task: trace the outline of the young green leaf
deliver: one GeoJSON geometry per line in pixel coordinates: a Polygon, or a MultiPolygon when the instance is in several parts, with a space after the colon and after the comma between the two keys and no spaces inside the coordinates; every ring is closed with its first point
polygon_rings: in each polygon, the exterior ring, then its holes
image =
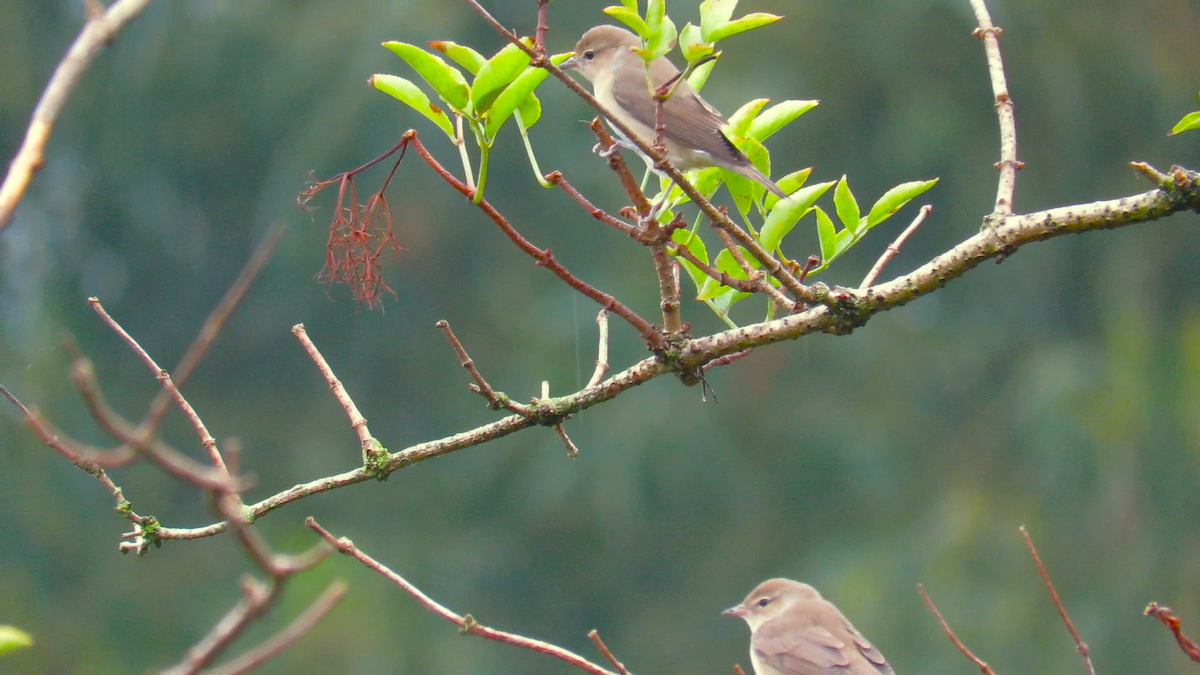
{"type": "Polygon", "coordinates": [[[518,108],[522,125],[527,129],[533,126],[540,119],[542,108],[539,100],[534,94],[530,94],[518,108]]]}
{"type": "Polygon", "coordinates": [[[459,70],[452,67],[439,57],[416,46],[401,42],[391,41],[382,44],[387,48],[405,60],[434,90],[445,102],[458,112],[466,111],[470,100],[470,90],[465,79],[459,70]]]}
{"type": "Polygon", "coordinates": [[[444,54],[473,75],[477,74],[479,70],[487,61],[486,57],[468,46],[461,45],[451,41],[432,41],[427,44],[434,49],[444,54]]]}
{"type": "MultiPolygon", "coordinates": [[[[747,274],[737,262],[728,249],[722,249],[714,260],[713,267],[733,278],[743,280],[747,279],[747,274]]],[[[725,292],[729,288],[709,276],[705,280],[698,293],[697,300],[713,299],[725,292]]],[[[749,260],[748,253],[743,252],[743,258],[749,260]]]]}
{"type": "MultiPolygon", "coordinates": [[[[672,232],[672,239],[674,243],[684,247],[696,258],[706,264],[708,263],[708,257],[705,245],[700,237],[694,233],[687,230],[682,229],[672,232]]],[[[707,276],[690,262],[682,258],[678,258],[699,290],[707,276]]]]}
{"type": "Polygon", "coordinates": [[[713,52],[713,45],[704,42],[700,28],[688,22],[679,33],[679,44],[680,50],[684,57],[689,63],[693,63],[713,52]]]}
{"type": "MultiPolygon", "coordinates": [[[[485,137],[494,138],[500,127],[512,114],[533,92],[549,73],[546,69],[535,67],[528,67],[497,96],[487,113],[487,120],[485,126],[485,137]]],[[[526,127],[531,126],[531,122],[525,119],[526,127]]]]}
{"type": "Polygon", "coordinates": [[[769,98],[759,98],[746,103],[730,116],[728,122],[730,133],[733,136],[746,136],[747,132],[750,128],[756,117],[765,105],[769,102],[769,98]]]}
{"type": "Polygon", "coordinates": [[[817,228],[822,259],[821,268],[825,267],[835,257],[837,239],[835,226],[832,221],[824,211],[819,207],[815,207],[814,210],[817,222],[817,228]]]}
{"type": "Polygon", "coordinates": [[[663,17],[656,29],[652,29],[652,33],[647,42],[649,51],[651,54],[651,59],[663,56],[671,51],[674,47],[677,37],[677,30],[672,20],[668,17],[663,17]]]}
{"type": "Polygon", "coordinates": [[[33,645],[33,638],[28,633],[10,625],[0,625],[0,655],[10,652],[23,647],[27,647],[33,645]]]}
{"type": "Polygon", "coordinates": [[[428,118],[436,124],[454,141],[455,133],[452,125],[447,115],[439,108],[433,105],[426,94],[414,83],[402,77],[384,74],[375,74],[369,79],[369,83],[376,88],[400,100],[428,118]]]}
{"type": "Polygon", "coordinates": [[[720,52],[716,52],[713,59],[695,68],[692,73],[688,76],[688,83],[694,91],[699,92],[703,87],[707,79],[720,56],[720,52]]]}
{"type": "Polygon", "coordinates": [[[611,6],[604,8],[603,12],[623,23],[644,39],[648,38],[651,34],[651,30],[641,16],[638,15],[635,9],[619,6],[611,6]]]}
{"type": "Polygon", "coordinates": [[[759,241],[768,252],[776,251],[784,237],[822,194],[835,184],[831,181],[812,185],[794,192],[787,199],[778,201],[768,214],[759,233],[759,241]]]}
{"type": "Polygon", "coordinates": [[[647,6],[645,18],[646,23],[652,35],[657,32],[661,26],[665,16],[665,4],[664,0],[647,0],[647,6]]]}
{"type": "Polygon", "coordinates": [[[761,195],[763,188],[756,182],[740,174],[722,168],[720,169],[721,179],[733,200],[736,208],[743,218],[747,217],[753,204],[756,200],[756,195],[761,195]]]}
{"type": "Polygon", "coordinates": [[[813,100],[785,100],[758,114],[749,128],[748,135],[759,140],[763,141],[799,116],[818,105],[819,101],[813,100]]]}
{"type": "Polygon", "coordinates": [[[638,4],[637,0],[621,0],[624,7],[636,13],[638,4]]]}
{"type": "MultiPolygon", "coordinates": [[[[786,194],[790,195],[797,190],[804,184],[811,173],[813,168],[809,167],[804,169],[798,170],[785,175],[775,182],[786,194]]],[[[765,198],[764,205],[768,210],[773,209],[781,199],[773,194],[768,194],[765,198]]]]}
{"type": "Polygon", "coordinates": [[[850,232],[857,232],[859,227],[860,210],[854,197],[848,186],[845,174],[838,183],[834,196],[834,203],[838,217],[843,227],[850,232]]]}
{"type": "Polygon", "coordinates": [[[757,28],[777,21],[783,17],[766,13],[752,13],[744,16],[734,21],[727,22],[711,32],[705,34],[705,38],[710,41],[715,42],[752,29],[757,28]]]}
{"type": "Polygon", "coordinates": [[[524,72],[529,64],[530,57],[513,44],[508,44],[481,67],[471,87],[471,97],[476,113],[481,114],[488,111],[503,89],[524,72]]]}
{"type": "Polygon", "coordinates": [[[1200,129],[1200,110],[1186,115],[1171,129],[1170,134],[1173,135],[1188,130],[1200,129]]]}
{"type": "Polygon", "coordinates": [[[867,217],[867,228],[872,227],[891,216],[909,201],[929,189],[938,182],[938,178],[927,181],[917,181],[904,183],[889,190],[873,205],[867,217]]]}
{"type": "Polygon", "coordinates": [[[729,21],[737,5],[737,0],[705,0],[700,4],[701,26],[703,38],[707,43],[716,41],[710,36],[718,29],[729,21]]]}

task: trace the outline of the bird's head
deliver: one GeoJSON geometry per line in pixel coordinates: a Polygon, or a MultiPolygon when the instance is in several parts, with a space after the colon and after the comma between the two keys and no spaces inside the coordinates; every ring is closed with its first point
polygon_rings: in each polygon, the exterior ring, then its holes
{"type": "Polygon", "coordinates": [[[806,584],[786,579],[772,579],[762,583],[751,592],[741,603],[722,612],[723,615],[739,617],[746,621],[752,631],[765,622],[780,615],[797,602],[810,599],[820,599],[820,595],[815,589],[806,584]]]}
{"type": "Polygon", "coordinates": [[[632,32],[610,25],[601,25],[592,28],[585,32],[576,45],[573,56],[562,64],[561,68],[578,70],[585,78],[594,83],[608,74],[622,61],[626,54],[632,54],[630,50],[642,47],[640,38],[632,32]]]}

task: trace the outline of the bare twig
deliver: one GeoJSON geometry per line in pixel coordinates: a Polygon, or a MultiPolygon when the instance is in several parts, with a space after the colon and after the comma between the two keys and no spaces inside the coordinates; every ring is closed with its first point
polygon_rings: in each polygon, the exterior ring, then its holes
{"type": "Polygon", "coordinates": [[[568,436],[562,424],[558,424],[553,427],[556,434],[563,443],[567,450],[570,459],[576,459],[579,455],[579,449],[568,436]]]}
{"type": "Polygon", "coordinates": [[[941,627],[955,646],[981,671],[982,675],[995,675],[994,670],[986,663],[974,655],[958,638],[943,618],[935,605],[925,590],[922,585],[918,584],[918,590],[924,601],[939,623],[941,627]]]}
{"type": "MultiPolygon", "coordinates": [[[[93,309],[110,328],[119,335],[152,372],[192,425],[202,444],[206,449],[214,466],[221,472],[227,472],[227,468],[214,439],[207,429],[199,415],[182,394],[173,382],[168,372],[157,365],[154,360],[140,345],[103,307],[98,298],[92,297],[87,300],[93,309]]],[[[150,434],[142,430],[141,437],[148,439],[150,434]]]]}
{"type": "Polygon", "coordinates": [[[305,523],[340,552],[356,559],[369,568],[379,573],[412,597],[422,606],[436,615],[457,625],[463,633],[477,636],[549,655],[592,675],[617,675],[568,650],[546,642],[486,627],[479,623],[469,614],[460,616],[432,599],[398,574],[360,550],[347,537],[336,538],[309,516],[305,523]]]}
{"type": "Polygon", "coordinates": [[[735,675],[745,675],[745,674],[740,664],[734,664],[733,668],[735,675]]]}
{"type": "Polygon", "coordinates": [[[629,675],[628,671],[622,663],[618,661],[600,637],[597,630],[594,629],[589,632],[587,636],[597,647],[602,654],[617,671],[622,675],[629,675]]]}
{"type": "Polygon", "coordinates": [[[206,671],[204,675],[241,675],[252,671],[293,644],[310,631],[339,601],[347,589],[347,584],[340,580],[335,580],[326,589],[306,610],[275,635],[226,664],[206,671]]]}
{"type": "Polygon", "coordinates": [[[1040,576],[1060,616],[1076,645],[1076,649],[1081,658],[1087,675],[1096,675],[1089,653],[1088,646],[1082,640],[1080,635],[1069,618],[1068,614],[1055,589],[1043,565],[1026,527],[1022,526],[1019,529],[1040,576]]]}
{"type": "Polygon", "coordinates": [[[472,391],[481,394],[488,402],[488,407],[494,410],[504,408],[521,415],[529,415],[531,411],[528,406],[514,402],[507,396],[494,390],[481,375],[458,338],[445,320],[440,320],[434,325],[441,329],[459,358],[463,368],[467,369],[475,383],[471,387],[472,391]]]}
{"type": "Polygon", "coordinates": [[[600,117],[596,117],[590,122],[590,127],[597,138],[601,156],[607,159],[609,167],[613,170],[639,216],[644,217],[650,216],[650,205],[638,182],[632,175],[617,148],[616,142],[609,133],[602,122],[600,117]]]}
{"type": "Polygon", "coordinates": [[[1192,661],[1200,663],[1200,646],[1182,634],[1179,619],[1175,617],[1170,608],[1160,606],[1152,601],[1144,610],[1144,614],[1157,619],[1172,632],[1180,648],[1192,661]]]}
{"type": "Polygon", "coordinates": [[[361,445],[365,448],[375,441],[368,428],[367,421],[332,370],[328,363],[313,342],[308,336],[303,324],[297,324],[291,329],[326,381],[335,397],[344,410],[348,417],[352,428],[358,437],[361,445]]]}
{"type": "Polygon", "coordinates": [[[263,582],[246,575],[241,580],[242,598],[203,638],[189,649],[181,662],[161,672],[161,675],[193,675],[209,663],[239,635],[243,632],[246,626],[268,608],[278,595],[281,585],[276,581],[263,582]]]}
{"type": "Polygon", "coordinates": [[[11,223],[16,208],[33,176],[44,164],[44,150],[55,122],[70,94],[98,52],[113,40],[123,27],[143,10],[150,0],[118,0],[102,13],[89,12],[87,22],[57,67],[32,114],[32,118],[21,147],[12,161],[4,181],[0,186],[0,232],[11,223]]]}
{"type": "Polygon", "coordinates": [[[724,366],[747,356],[754,351],[753,349],[748,349],[726,355],[713,360],[705,364],[702,368],[702,372],[706,372],[714,368],[724,366]]]}
{"type": "Polygon", "coordinates": [[[640,240],[643,238],[639,229],[635,226],[623,221],[596,207],[572,186],[559,171],[554,171],[543,177],[549,182],[561,188],[574,201],[586,210],[595,220],[610,226],[632,238],[640,240]]]}
{"type": "Polygon", "coordinates": [[[607,315],[607,310],[601,309],[598,314],[596,320],[598,327],[598,353],[595,369],[585,388],[591,388],[597,386],[610,369],[608,361],[609,329],[607,315]]]}
{"type": "Polygon", "coordinates": [[[1000,172],[994,214],[1002,217],[1013,214],[1013,197],[1015,189],[1016,172],[1024,166],[1017,158],[1017,139],[1013,101],[1008,90],[998,40],[1002,30],[994,26],[984,0],[970,0],[979,25],[973,34],[983,42],[999,121],[1001,148],[1001,160],[995,165],[1000,172]]]}
{"type": "Polygon", "coordinates": [[[886,265],[898,254],[900,249],[907,239],[923,222],[932,210],[932,205],[924,205],[909,226],[889,245],[859,286],[859,290],[864,290],[874,283],[886,265]]]}

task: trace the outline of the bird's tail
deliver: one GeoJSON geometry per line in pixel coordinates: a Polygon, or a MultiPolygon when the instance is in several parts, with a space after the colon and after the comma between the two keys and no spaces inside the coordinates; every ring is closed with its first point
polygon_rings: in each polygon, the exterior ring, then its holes
{"type": "Polygon", "coordinates": [[[769,191],[782,199],[789,197],[780,187],[748,161],[744,165],[740,166],[735,169],[736,172],[761,184],[769,191]]]}

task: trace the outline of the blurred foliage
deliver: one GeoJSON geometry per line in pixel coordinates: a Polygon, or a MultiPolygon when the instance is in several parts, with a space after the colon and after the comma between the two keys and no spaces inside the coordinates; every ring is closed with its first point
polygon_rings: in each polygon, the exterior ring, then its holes
{"type": "MultiPolygon", "coordinates": [[[[460,613],[592,654],[584,634],[593,627],[635,672],[724,673],[746,658],[746,627],[717,614],[769,575],[806,579],[837,603],[902,673],[965,672],[969,666],[940,633],[913,589],[922,581],[961,637],[1000,673],[1071,671],[1079,663],[1016,533],[1027,525],[1101,671],[1167,673],[1188,667],[1165,630],[1139,613],[1149,599],[1171,605],[1188,626],[1200,626],[1200,274],[1196,215],[1043,244],[986,267],[843,338],[820,336],[769,348],[709,375],[720,403],[664,377],[573,419],[566,426],[583,453],[572,463],[554,434],[540,428],[279,510],[255,525],[281,550],[303,550],[315,539],[300,523],[311,513],[460,613]]],[[[595,353],[594,310],[507,244],[491,223],[417,161],[404,163],[388,197],[403,251],[385,273],[398,295],[382,313],[359,309],[343,290],[316,284],[327,233],[321,210],[311,220],[294,206],[310,171],[323,177],[361,164],[426,122],[364,82],[397,64],[380,42],[448,39],[494,54],[504,42],[458,1],[237,1],[154,3],[93,65],[56,127],[45,167],[0,243],[0,381],[78,438],[106,443],[69,387],[60,342],[67,335],[92,357],[116,409],[136,417],[157,387],[142,365],[92,316],[83,299],[95,294],[162,364],[173,364],[271,221],[292,224],[279,251],[184,390],[219,439],[236,435],[259,482],[250,499],[358,465],[360,451],[345,418],[288,330],[303,321],[385,445],[394,450],[493,420],[433,324],[447,318],[493,385],[524,399],[546,379],[560,393],[586,382],[595,353]]],[[[729,40],[704,97],[725,112],[757,97],[820,99],[823,105],[771,139],[771,152],[827,181],[853,175],[856,193],[874,195],[914,176],[940,176],[934,212],[884,274],[899,274],[974,232],[994,201],[997,136],[989,84],[966,0],[743,1],[741,10],[785,15],[785,20],[729,40]]],[[[134,673],[173,662],[237,600],[236,578],[251,566],[230,537],[165,545],[140,559],[115,552],[123,522],[98,483],[41,446],[6,407],[0,409],[0,621],[45,638],[4,658],[9,673],[134,673]]],[[[1193,106],[1200,20],[1194,0],[1017,0],[993,6],[1021,132],[1017,209],[1025,211],[1146,191],[1126,162],[1200,164],[1195,137],[1164,135],[1193,106]]],[[[544,657],[464,637],[349,560],[332,559],[290,585],[283,604],[234,650],[277,630],[336,575],[352,582],[348,596],[312,635],[261,672],[569,672],[544,657]]],[[[598,225],[563,194],[536,186],[516,134],[499,134],[491,151],[488,196],[530,238],[584,278],[650,315],[656,306],[654,271],[641,247],[598,225]]],[[[0,157],[12,157],[41,88],[82,22],[75,0],[18,0],[0,5],[0,157]]],[[[544,170],[559,169],[602,208],[620,207],[621,190],[591,150],[587,108],[552,81],[541,86],[542,120],[530,132],[544,170]]],[[[138,466],[113,473],[137,509],[178,527],[211,522],[201,497],[151,468],[138,466]]],[[[605,19],[601,4],[553,3],[549,49],[567,51],[584,29],[605,19]]],[[[897,217],[840,260],[825,280],[855,284],[904,223],[897,217]]],[[[634,333],[615,325],[612,361],[618,369],[645,354],[634,333]]],[[[504,25],[533,29],[533,2],[490,3],[504,25]]],[[[698,333],[723,326],[704,306],[683,308],[698,333]]],[[[457,152],[442,133],[421,136],[448,166],[457,152]]],[[[181,448],[197,445],[178,415],[165,432],[181,448]]],[[[817,252],[816,231],[797,232],[817,252]]]]}

